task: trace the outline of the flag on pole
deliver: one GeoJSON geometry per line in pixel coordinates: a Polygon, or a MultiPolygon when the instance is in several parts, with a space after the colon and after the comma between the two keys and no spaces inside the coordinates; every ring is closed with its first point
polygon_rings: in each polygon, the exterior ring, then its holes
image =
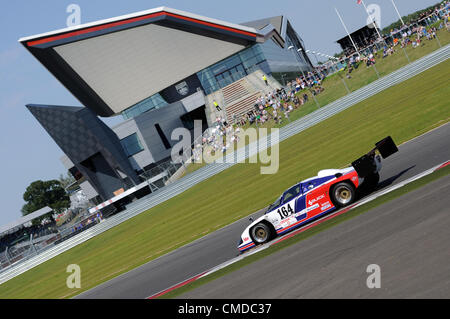
{"type": "Polygon", "coordinates": [[[357,0],[357,3],[358,5],[362,3],[362,0],[357,0]]]}

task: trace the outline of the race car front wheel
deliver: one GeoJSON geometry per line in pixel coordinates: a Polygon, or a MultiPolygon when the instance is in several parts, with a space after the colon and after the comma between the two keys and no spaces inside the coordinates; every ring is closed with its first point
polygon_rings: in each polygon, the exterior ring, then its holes
{"type": "Polygon", "coordinates": [[[251,229],[251,236],[255,244],[262,244],[270,240],[271,234],[271,230],[270,230],[269,226],[264,223],[259,223],[251,229]]]}
{"type": "Polygon", "coordinates": [[[352,203],[355,199],[355,190],[354,186],[349,183],[345,182],[342,182],[335,185],[334,185],[330,193],[333,203],[338,207],[343,207],[348,205],[352,203]]]}

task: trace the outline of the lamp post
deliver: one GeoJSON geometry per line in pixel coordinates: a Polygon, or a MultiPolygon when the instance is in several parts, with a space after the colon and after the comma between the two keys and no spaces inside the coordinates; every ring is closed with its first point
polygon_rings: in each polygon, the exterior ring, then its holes
{"type": "Polygon", "coordinates": [[[311,51],[307,50],[305,51],[308,52],[312,53],[315,57],[317,66],[319,65],[319,60],[318,59],[315,51],[311,51]]]}
{"type": "MultiPolygon", "coordinates": [[[[398,15],[403,26],[403,27],[407,27],[409,29],[405,24],[405,23],[394,1],[395,0],[391,0],[392,3],[394,8],[397,13],[397,15],[398,15]]],[[[411,63],[410,59],[404,47],[402,46],[403,51],[405,55],[406,56],[409,63],[411,63]]],[[[401,36],[403,36],[402,33],[401,36]]]]}

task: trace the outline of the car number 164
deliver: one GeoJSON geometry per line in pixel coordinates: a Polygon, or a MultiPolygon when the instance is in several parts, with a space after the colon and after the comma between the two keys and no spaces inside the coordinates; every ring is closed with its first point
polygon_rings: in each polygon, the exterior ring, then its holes
{"type": "Polygon", "coordinates": [[[294,214],[294,210],[292,208],[290,204],[287,204],[278,209],[277,212],[280,216],[281,219],[284,219],[288,217],[293,214],[294,214]]]}

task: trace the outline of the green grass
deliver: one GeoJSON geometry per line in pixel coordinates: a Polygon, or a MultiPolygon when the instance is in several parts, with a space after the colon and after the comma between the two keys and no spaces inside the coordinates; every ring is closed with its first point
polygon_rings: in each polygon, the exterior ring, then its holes
{"type": "Polygon", "coordinates": [[[268,256],[285,248],[308,238],[316,234],[364,213],[376,207],[392,200],[445,176],[450,175],[450,166],[447,166],[433,173],[408,184],[407,185],[387,194],[381,196],[374,200],[352,210],[344,214],[337,216],[301,233],[294,236],[264,250],[239,261],[231,265],[221,269],[214,273],[174,290],[158,298],[165,299],[174,298],[214,280],[268,256]]]}
{"type": "Polygon", "coordinates": [[[450,117],[449,94],[449,83],[450,61],[446,61],[409,80],[382,92],[320,123],[315,126],[280,143],[280,168],[276,175],[261,175],[259,164],[238,164],[193,187],[179,195],[32,269],[0,286],[0,298],[64,298],[71,297],[171,251],[207,234],[225,226],[267,205],[287,187],[303,179],[314,175],[321,169],[342,166],[370,150],[375,142],[389,135],[399,144],[448,121],[450,117]],[[81,268],[81,289],[70,289],[66,287],[66,267],[70,264],[78,264],[81,268]]]}
{"type": "MultiPolygon", "coordinates": [[[[351,73],[351,80],[345,77],[347,71],[341,71],[330,76],[323,81],[323,87],[326,89],[316,97],[319,104],[322,107],[348,94],[348,92],[342,80],[344,80],[351,93],[369,84],[378,79],[378,77],[373,67],[367,68],[362,62],[360,66],[351,73]]],[[[375,66],[381,78],[382,77],[408,64],[408,60],[404,52],[398,44],[394,54],[383,59],[381,50],[376,59],[377,62],[375,66]]],[[[279,124],[272,120],[258,126],[267,128],[276,127],[282,127],[317,110],[318,108],[311,94],[306,90],[302,90],[301,94],[307,92],[309,98],[308,102],[293,111],[289,116],[289,120],[283,118],[283,122],[279,124]]],[[[405,50],[408,55],[411,62],[415,61],[432,52],[439,49],[438,41],[434,39],[429,41],[425,39],[419,48],[413,48],[410,44],[405,50]]],[[[450,33],[445,28],[438,31],[437,35],[442,46],[444,46],[450,43],[450,33]]],[[[205,163],[189,163],[183,176],[191,173],[206,165],[205,163]]],[[[250,125],[246,124],[243,128],[256,127],[256,124],[250,125]]]]}

